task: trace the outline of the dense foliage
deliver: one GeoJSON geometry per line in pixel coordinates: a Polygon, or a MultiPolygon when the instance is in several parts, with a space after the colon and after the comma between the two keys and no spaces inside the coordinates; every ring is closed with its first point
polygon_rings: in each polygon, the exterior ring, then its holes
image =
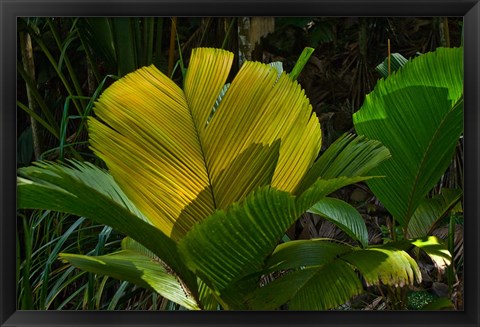
{"type": "MultiPolygon", "coordinates": [[[[245,31],[245,18],[189,19],[144,18],[92,18],[62,19],[19,19],[20,53],[18,68],[21,85],[17,104],[26,114],[26,129],[20,120],[18,198],[18,307],[24,309],[231,309],[235,310],[415,309],[462,308],[462,273],[463,261],[462,215],[463,48],[441,48],[408,60],[398,54],[376,54],[375,62],[369,65],[368,29],[395,36],[397,49],[405,36],[393,32],[408,24],[423,26],[420,19],[393,20],[361,19],[342,26],[339,19],[308,18],[282,19],[265,18],[261,25],[252,18],[246,35],[259,44],[249,49],[239,39],[245,31]],[[336,81],[334,77],[319,98],[315,84],[330,75],[315,69],[327,64],[320,51],[352,42],[351,37],[338,38],[338,28],[358,28],[356,74],[366,68],[372,77],[376,67],[385,77],[354,90],[354,81],[338,110],[328,95],[336,81]],[[261,41],[255,26],[272,26],[276,26],[261,41]],[[277,62],[268,65],[244,59],[270,59],[274,50],[277,62]],[[311,57],[311,50],[299,55],[305,45],[317,49],[311,57]],[[228,51],[197,46],[216,46],[234,50],[228,51]],[[338,117],[350,116],[343,125],[338,123],[338,117]],[[287,56],[299,57],[295,66],[287,56]]],[[[444,46],[449,46],[458,31],[444,18],[431,20],[444,46]]]]}

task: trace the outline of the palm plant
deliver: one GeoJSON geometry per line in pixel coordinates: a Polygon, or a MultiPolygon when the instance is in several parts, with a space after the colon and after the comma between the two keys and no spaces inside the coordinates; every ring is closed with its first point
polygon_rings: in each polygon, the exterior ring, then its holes
{"type": "MultiPolygon", "coordinates": [[[[67,164],[43,162],[19,170],[18,187],[20,208],[43,208],[83,216],[107,225],[128,236],[123,240],[121,251],[101,256],[61,254],[61,258],[85,270],[126,280],[151,289],[188,309],[273,309],[287,303],[290,309],[333,309],[364,290],[356,271],[360,272],[367,284],[405,285],[421,280],[416,262],[401,248],[390,245],[373,248],[368,247],[363,222],[353,215],[347,204],[326,198],[328,194],[346,185],[370,179],[367,172],[389,157],[389,151],[377,141],[345,134],[317,159],[321,144],[320,126],[302,89],[290,76],[269,65],[252,62],[245,63],[220,100],[234,55],[224,50],[201,48],[193,51],[182,89],[153,66],[142,68],[117,81],[103,93],[94,108],[97,118],[88,118],[91,148],[108,165],[109,173],[86,162],[71,161],[67,164]],[[358,246],[351,246],[324,239],[279,243],[285,232],[299,215],[315,205],[314,210],[321,211],[358,241],[358,246]],[[269,282],[265,277],[275,273],[283,275],[269,282]]],[[[425,249],[441,262],[448,263],[449,257],[433,237],[409,243],[425,249]]]]}
{"type": "MultiPolygon", "coordinates": [[[[17,106],[27,114],[26,118],[19,112],[18,122],[18,131],[24,130],[18,140],[18,166],[30,165],[32,159],[72,157],[80,159],[92,155],[89,151],[85,152],[83,147],[86,127],[86,116],[107,79],[99,76],[96,70],[94,75],[99,79],[93,80],[91,67],[98,67],[86,51],[88,44],[83,42],[82,34],[78,27],[84,19],[78,18],[68,18],[62,19],[47,17],[40,18],[24,17],[18,20],[19,45],[18,70],[19,81],[24,80],[26,94],[22,95],[21,86],[17,95],[17,106]],[[27,121],[30,126],[24,127],[27,121]]],[[[18,238],[19,242],[18,257],[18,308],[26,309],[73,308],[94,308],[102,307],[103,303],[98,300],[102,294],[112,294],[111,290],[117,288],[116,280],[106,278],[98,282],[91,273],[79,272],[76,268],[63,265],[56,259],[59,251],[75,252],[76,248],[87,248],[91,239],[104,240],[102,229],[91,228],[91,222],[87,221],[73,231],[69,228],[75,225],[78,217],[62,219],[58,219],[58,213],[46,211],[38,211],[25,212],[19,211],[18,238]],[[67,293],[69,298],[61,298],[67,293]],[[73,237],[78,232],[78,238],[73,237]]],[[[123,304],[121,300],[108,302],[110,308],[119,307],[123,304]]],[[[134,287],[130,283],[122,292],[128,291],[134,287]]],[[[96,56],[94,61],[98,64],[100,57],[96,56]]]]}
{"type": "Polygon", "coordinates": [[[400,69],[388,78],[379,81],[374,91],[368,95],[362,107],[354,116],[354,122],[357,133],[381,141],[392,152],[392,158],[375,168],[372,172],[386,177],[382,179],[377,179],[366,182],[374,193],[393,216],[396,222],[402,227],[405,237],[416,237],[428,235],[433,225],[460,199],[461,190],[447,190],[433,199],[426,198],[427,195],[444,174],[451,162],[459,139],[463,131],[463,73],[462,48],[440,48],[435,51],[410,60],[400,69]]]}
{"type": "MultiPolygon", "coordinates": [[[[368,95],[363,106],[354,116],[354,122],[357,133],[379,140],[391,150],[392,158],[371,170],[386,178],[368,181],[368,185],[375,195],[392,215],[394,221],[392,231],[393,239],[431,235],[435,227],[462,199],[462,189],[443,189],[437,195],[430,197],[431,192],[454,159],[455,151],[463,130],[463,73],[462,48],[439,48],[435,52],[427,53],[409,61],[403,60],[398,71],[384,79],[379,81],[374,91],[368,95]],[[398,223],[402,231],[401,235],[397,235],[395,227],[398,223]]],[[[450,253],[454,253],[455,217],[451,215],[448,240],[450,253]]],[[[448,268],[449,292],[452,296],[454,264],[448,268]]]]}

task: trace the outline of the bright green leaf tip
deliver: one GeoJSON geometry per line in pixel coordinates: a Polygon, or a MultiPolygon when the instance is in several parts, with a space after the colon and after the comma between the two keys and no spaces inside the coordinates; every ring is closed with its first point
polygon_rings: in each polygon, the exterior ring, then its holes
{"type": "Polygon", "coordinates": [[[306,47],[302,52],[295,65],[291,72],[290,71],[289,75],[292,80],[296,80],[307,63],[309,59],[314,51],[314,49],[310,47],[306,47]]]}

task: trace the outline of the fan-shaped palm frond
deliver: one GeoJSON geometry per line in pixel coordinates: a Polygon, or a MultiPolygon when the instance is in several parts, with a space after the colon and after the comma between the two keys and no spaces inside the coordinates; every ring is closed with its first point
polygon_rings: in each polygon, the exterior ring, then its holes
{"type": "Polygon", "coordinates": [[[192,226],[218,209],[240,200],[257,187],[270,184],[278,189],[292,191],[318,154],[321,137],[317,119],[312,113],[308,100],[298,84],[291,81],[285,73],[277,80],[277,69],[258,63],[246,63],[233,81],[208,125],[207,121],[217,98],[226,81],[233,58],[232,54],[223,50],[197,49],[192,55],[185,82],[184,92],[153,66],[141,69],[114,84],[102,94],[95,108],[95,112],[104,123],[94,119],[90,119],[90,134],[92,146],[96,152],[107,164],[111,173],[128,195],[158,228],[177,239],[182,237],[192,226]],[[278,149],[270,148],[276,140],[281,140],[278,149]],[[188,210],[187,206],[195,206],[195,210],[188,210]],[[137,182],[131,183],[133,177],[137,182]]]}
{"type": "Polygon", "coordinates": [[[463,130],[463,71],[462,48],[440,48],[433,52],[422,55],[407,62],[404,66],[384,80],[380,80],[373,92],[369,94],[360,110],[354,114],[354,122],[357,133],[382,142],[392,152],[392,158],[371,171],[386,178],[368,181],[368,185],[408,234],[407,227],[412,216],[426,195],[445,172],[450,162],[460,135],[463,130]]]}
{"type": "Polygon", "coordinates": [[[389,151],[378,142],[346,135],[329,150],[326,160],[316,160],[321,144],[320,126],[302,89],[287,75],[268,65],[246,62],[226,91],[224,87],[234,55],[218,49],[198,49],[193,51],[184,84],[183,90],[153,66],[142,68],[118,80],[103,93],[94,108],[97,118],[89,118],[90,143],[94,151],[108,166],[111,176],[88,164],[73,163],[75,168],[45,162],[19,171],[19,207],[24,208],[44,208],[77,214],[112,226],[144,246],[166,265],[152,266],[146,259],[147,255],[137,248],[95,259],[64,254],[64,259],[93,272],[109,274],[109,270],[94,264],[108,262],[114,276],[120,277],[113,267],[124,266],[126,255],[135,262],[135,267],[123,267],[126,280],[146,279],[142,282],[191,308],[215,308],[219,304],[228,309],[247,308],[244,298],[258,287],[258,279],[265,269],[264,264],[285,232],[298,216],[330,193],[346,185],[371,178],[366,175],[370,169],[389,157],[389,151]],[[161,277],[169,287],[160,291],[160,283],[150,277],[156,270],[171,273],[179,283],[167,276],[161,277]],[[180,296],[179,285],[186,290],[187,297],[180,296]]]}
{"type": "Polygon", "coordinates": [[[363,292],[363,286],[357,272],[362,276],[367,286],[376,285],[399,286],[410,285],[421,282],[421,275],[418,265],[405,251],[414,246],[424,250],[436,263],[449,263],[450,257],[448,252],[439,240],[434,237],[424,239],[406,240],[401,242],[391,243],[382,246],[363,249],[342,244],[326,239],[318,239],[294,241],[280,244],[266,262],[266,272],[279,271],[287,271],[283,276],[250,293],[246,303],[252,307],[267,310],[276,308],[287,303],[290,309],[299,310],[324,310],[334,308],[346,302],[354,296],[363,292]]]}
{"type": "Polygon", "coordinates": [[[23,168],[19,170],[20,177],[18,179],[18,208],[43,208],[90,218],[99,223],[108,225],[140,242],[158,256],[187,282],[194,282],[195,278],[179,258],[175,242],[160,231],[149,224],[145,217],[125,195],[110,174],[89,163],[80,163],[74,162],[72,167],[52,163],[40,162],[33,166],[23,168]]]}
{"type": "Polygon", "coordinates": [[[108,275],[112,277],[128,281],[142,287],[154,290],[164,297],[181,305],[186,308],[195,310],[199,308],[195,298],[183,284],[183,283],[163,262],[159,260],[133,250],[125,250],[101,256],[90,256],[61,253],[60,258],[81,269],[94,272],[103,275],[108,275]]]}

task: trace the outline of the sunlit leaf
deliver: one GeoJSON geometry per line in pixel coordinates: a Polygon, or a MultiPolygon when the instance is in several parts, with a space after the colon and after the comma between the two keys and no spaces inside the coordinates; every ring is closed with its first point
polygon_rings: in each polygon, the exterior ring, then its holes
{"type": "MultiPolygon", "coordinates": [[[[257,289],[267,261],[285,232],[303,212],[332,192],[346,185],[369,179],[368,171],[389,157],[389,152],[379,142],[349,135],[343,137],[315,163],[321,147],[321,131],[319,123],[304,92],[298,83],[269,65],[251,62],[245,63],[229,86],[225,87],[234,55],[224,50],[200,48],[192,51],[183,89],[153,66],[141,68],[115,82],[101,96],[94,106],[95,117],[89,117],[89,133],[91,146],[95,154],[105,162],[111,175],[88,164],[73,163],[73,169],[59,164],[45,163],[20,171],[19,186],[20,208],[44,208],[84,216],[108,225],[136,241],[124,240],[124,249],[138,254],[135,268],[125,272],[129,280],[142,277],[140,271],[145,268],[142,260],[146,257],[161,263],[167,273],[179,280],[180,286],[185,285],[203,308],[246,309],[248,292],[257,289]]],[[[330,214],[330,218],[339,221],[359,240],[365,244],[363,232],[356,224],[330,214]]],[[[115,274],[116,261],[102,257],[107,264],[101,272],[115,274]]],[[[74,257],[93,266],[101,259],[74,257]]],[[[334,263],[329,276],[333,278],[336,267],[351,267],[346,263],[334,263]]],[[[356,286],[347,284],[342,299],[353,292],[356,286]]],[[[298,292],[298,299],[310,297],[306,288],[298,292]]],[[[316,281],[312,290],[328,286],[316,281]]],[[[325,305],[340,302],[339,298],[332,297],[325,305]]],[[[343,272],[345,279],[355,273],[343,272]]],[[[124,265],[128,261],[114,255],[124,265]]]]}
{"type": "Polygon", "coordinates": [[[384,80],[380,80],[374,90],[366,98],[362,108],[352,116],[357,133],[380,141],[390,150],[392,157],[370,172],[376,175],[385,176],[385,178],[370,180],[368,185],[401,226],[406,227],[413,214],[425,196],[438,181],[449,165],[460,135],[463,130],[463,50],[459,48],[439,48],[434,52],[422,55],[411,60],[396,72],[384,80]]]}
{"type": "Polygon", "coordinates": [[[164,265],[160,262],[154,260],[150,257],[132,250],[123,250],[118,252],[101,256],[90,256],[64,253],[60,254],[60,258],[83,270],[103,275],[107,275],[118,279],[125,280],[143,287],[154,290],[164,297],[177,303],[189,309],[199,309],[198,305],[190,292],[174,274],[164,265]]]}
{"type": "Polygon", "coordinates": [[[362,293],[363,287],[350,264],[340,260],[341,256],[354,251],[354,248],[325,239],[313,239],[311,240],[300,240],[288,242],[278,245],[273,254],[268,258],[265,272],[280,271],[284,272],[282,277],[277,278],[266,285],[256,290],[249,295],[247,302],[250,307],[265,310],[275,309],[289,301],[289,309],[298,310],[326,310],[341,305],[353,296],[362,293]]]}
{"type": "Polygon", "coordinates": [[[431,259],[437,268],[442,272],[447,266],[451,264],[452,258],[451,254],[448,250],[446,246],[441,240],[434,236],[428,236],[422,238],[406,240],[391,242],[385,245],[386,248],[394,248],[398,249],[407,250],[414,246],[424,251],[431,259]]]}
{"type": "Polygon", "coordinates": [[[404,250],[392,250],[392,249],[376,247],[357,251],[353,253],[343,256],[342,259],[350,263],[358,269],[364,278],[367,286],[383,284],[391,286],[400,287],[407,285],[412,285],[416,282],[421,282],[421,274],[417,264],[404,250]]]}
{"type": "Polygon", "coordinates": [[[145,220],[142,215],[137,216],[138,211],[123,193],[114,180],[108,173],[88,163],[71,162],[75,168],[45,162],[20,169],[18,181],[17,186],[19,196],[17,204],[19,208],[44,209],[70,213],[75,215],[87,217],[99,223],[106,224],[142,243],[184,278],[194,283],[194,278],[179,258],[176,245],[172,240],[145,220]]]}
{"type": "Polygon", "coordinates": [[[269,180],[270,169],[264,171],[265,177],[259,176],[259,166],[273,161],[254,154],[253,145],[270,146],[278,142],[279,148],[271,184],[281,190],[293,191],[315,159],[321,146],[321,132],[319,124],[302,89],[284,73],[279,77],[276,69],[264,64],[249,62],[245,63],[226,91],[214,113],[212,111],[228,75],[234,54],[222,50],[201,48],[193,51],[186,77],[184,91],[154,67],[146,67],[129,74],[112,85],[101,96],[94,109],[99,119],[90,119],[90,139],[95,153],[105,161],[111,173],[128,196],[156,227],[176,239],[182,238],[192,226],[214,213],[216,209],[223,209],[234,202],[241,201],[248,193],[262,185],[256,180],[269,180]],[[232,189],[242,189],[241,193],[232,193],[232,189]],[[185,210],[193,203],[195,210],[185,210]],[[238,173],[238,165],[242,165],[242,171],[238,173]],[[177,223],[180,216],[183,223],[177,223]]]}
{"type": "Polygon", "coordinates": [[[393,287],[411,286],[421,281],[421,274],[415,261],[403,250],[386,246],[364,249],[349,246],[324,239],[293,241],[279,245],[271,257],[267,260],[266,273],[277,271],[283,272],[281,276],[252,292],[246,301],[250,307],[269,310],[277,308],[282,305],[287,304],[289,309],[298,310],[325,310],[335,308],[345,303],[354,296],[365,292],[358,272],[368,286],[377,285],[387,285],[393,287]]]}

